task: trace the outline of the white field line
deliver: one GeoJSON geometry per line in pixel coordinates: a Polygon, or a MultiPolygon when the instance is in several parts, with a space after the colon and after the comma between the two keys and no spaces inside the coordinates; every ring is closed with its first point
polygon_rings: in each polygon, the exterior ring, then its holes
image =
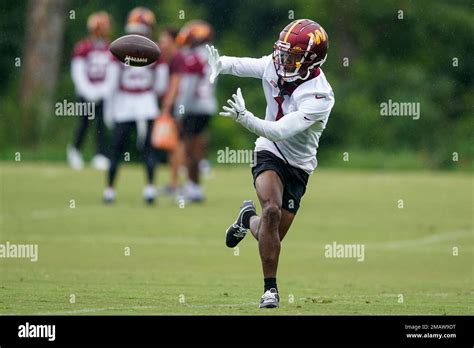
{"type": "MultiPolygon", "coordinates": [[[[66,311],[46,312],[40,312],[33,315],[55,315],[72,314],[91,313],[95,313],[113,311],[127,311],[147,309],[163,309],[163,306],[133,306],[129,307],[117,307],[95,308],[87,308],[75,310],[66,311]]],[[[205,305],[199,305],[181,304],[180,306],[188,308],[220,308],[235,307],[250,306],[254,306],[258,307],[258,302],[246,302],[248,303],[234,304],[227,304],[205,305]]]]}
{"type": "MultiPolygon", "coordinates": [[[[381,250],[406,249],[412,247],[429,245],[448,241],[452,241],[470,236],[473,237],[474,233],[465,230],[456,231],[431,235],[419,238],[384,242],[371,242],[365,243],[366,249],[381,250]]],[[[158,235],[145,236],[107,235],[103,236],[99,235],[94,236],[95,243],[103,242],[116,243],[125,243],[144,244],[157,243],[162,246],[165,245],[192,245],[201,244],[202,240],[198,238],[187,238],[186,236],[158,235]]],[[[71,242],[71,237],[67,235],[57,235],[53,237],[42,234],[32,234],[27,237],[38,242],[71,242]]],[[[298,243],[299,248],[319,250],[323,244],[319,241],[315,243],[308,243],[302,244],[298,243]]],[[[86,235],[77,235],[73,238],[75,242],[91,243],[91,237],[87,233],[86,235]]],[[[221,245],[221,240],[205,239],[206,244],[217,245],[221,245]]]]}
{"type": "Polygon", "coordinates": [[[473,232],[467,231],[455,231],[451,232],[431,235],[415,239],[402,240],[394,241],[379,243],[367,243],[367,246],[371,248],[394,249],[398,249],[408,247],[413,247],[434,244],[441,242],[447,241],[451,241],[460,238],[465,238],[463,237],[473,236],[473,232]]]}

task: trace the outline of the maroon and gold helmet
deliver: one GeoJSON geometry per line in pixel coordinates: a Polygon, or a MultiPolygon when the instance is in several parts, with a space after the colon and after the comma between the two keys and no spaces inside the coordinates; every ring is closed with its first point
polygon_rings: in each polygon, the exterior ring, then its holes
{"type": "Polygon", "coordinates": [[[206,43],[213,41],[214,31],[211,25],[207,22],[203,20],[192,20],[184,25],[178,34],[176,41],[178,45],[183,46],[187,46],[194,47],[206,43]]]}
{"type": "Polygon", "coordinates": [[[308,19],[300,19],[292,22],[285,27],[281,32],[273,48],[273,61],[277,73],[284,81],[291,82],[299,79],[304,80],[308,78],[313,70],[323,64],[326,60],[328,47],[328,38],[324,29],[317,23],[308,19]]]}
{"type": "Polygon", "coordinates": [[[108,37],[110,30],[110,18],[108,13],[104,11],[100,11],[91,14],[88,18],[87,23],[87,27],[89,31],[92,35],[103,37],[108,37]]]}
{"type": "Polygon", "coordinates": [[[127,34],[137,34],[145,36],[150,38],[152,35],[154,26],[156,22],[155,16],[152,11],[147,8],[143,7],[137,7],[129,12],[126,25],[125,30],[127,34]]]}

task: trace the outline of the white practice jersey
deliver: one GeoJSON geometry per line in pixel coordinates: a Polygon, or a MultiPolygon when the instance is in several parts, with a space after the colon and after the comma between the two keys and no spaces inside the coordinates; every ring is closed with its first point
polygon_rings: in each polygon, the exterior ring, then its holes
{"type": "Polygon", "coordinates": [[[183,51],[183,65],[179,93],[175,105],[175,114],[179,116],[179,107],[184,106],[184,115],[197,115],[201,114],[210,115],[214,114],[217,110],[217,101],[215,95],[215,85],[210,83],[209,78],[211,74],[211,70],[208,61],[208,53],[205,45],[200,45],[188,51],[183,51]]]}
{"type": "Polygon", "coordinates": [[[95,40],[88,38],[78,42],[74,48],[71,66],[71,73],[77,95],[90,102],[95,102],[102,99],[110,92],[105,84],[107,75],[107,69],[112,62],[113,58],[108,49],[109,45],[105,40],[95,40]]]}
{"type": "Polygon", "coordinates": [[[112,94],[110,98],[111,107],[109,111],[114,122],[121,122],[151,120],[157,117],[159,114],[158,96],[165,90],[168,82],[168,76],[166,64],[162,61],[158,61],[148,66],[140,67],[127,66],[116,60],[108,71],[108,75],[107,81],[111,86],[112,94]]]}
{"type": "MultiPolygon", "coordinates": [[[[290,95],[281,95],[278,80],[271,55],[259,59],[251,58],[221,57],[223,69],[221,74],[230,74],[243,77],[261,78],[267,103],[265,120],[278,122],[290,113],[301,112],[308,125],[304,130],[282,140],[270,140],[266,137],[260,136],[256,141],[255,151],[268,150],[292,166],[301,169],[311,174],[317,166],[317,160],[316,156],[320,137],[327,124],[330,113],[335,101],[333,91],[322,70],[316,71],[316,76],[302,83],[295,88],[290,95]]],[[[285,126],[292,128],[291,123],[285,126]]]]}

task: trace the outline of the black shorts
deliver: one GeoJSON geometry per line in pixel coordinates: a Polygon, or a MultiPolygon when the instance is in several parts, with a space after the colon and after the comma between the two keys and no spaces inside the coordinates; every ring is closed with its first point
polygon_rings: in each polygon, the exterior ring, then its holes
{"type": "Polygon", "coordinates": [[[284,190],[282,200],[282,208],[294,214],[298,211],[301,199],[305,193],[309,175],[308,173],[301,169],[293,167],[269,151],[262,150],[264,151],[258,151],[256,155],[256,165],[252,167],[252,173],[255,187],[255,181],[260,174],[268,170],[275,171],[279,176],[283,184],[284,190]]]}
{"type": "Polygon", "coordinates": [[[181,125],[181,130],[180,134],[183,139],[198,135],[204,131],[207,127],[209,123],[211,115],[205,114],[196,114],[194,115],[185,115],[182,120],[181,125]]]}

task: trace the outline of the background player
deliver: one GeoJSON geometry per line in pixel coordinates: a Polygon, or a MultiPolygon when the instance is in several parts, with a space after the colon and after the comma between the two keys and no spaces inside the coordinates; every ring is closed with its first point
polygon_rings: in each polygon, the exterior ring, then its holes
{"type": "MultiPolygon", "coordinates": [[[[113,66],[111,83],[114,85],[113,106],[111,111],[115,124],[113,133],[111,163],[107,180],[107,186],[103,194],[103,198],[106,203],[114,202],[116,196],[115,183],[119,162],[125,156],[124,152],[130,133],[135,128],[137,132],[137,147],[141,153],[146,169],[146,177],[147,183],[143,192],[143,197],[147,203],[153,203],[156,197],[156,188],[154,184],[154,170],[155,164],[154,151],[151,145],[151,134],[153,121],[159,113],[157,97],[165,88],[167,79],[165,65],[159,60],[153,64],[143,67],[126,66],[117,60],[113,66]]],[[[129,14],[125,30],[129,34],[137,34],[151,38],[155,22],[155,15],[148,9],[139,7],[132,10],[129,14]]]]}
{"type": "Polygon", "coordinates": [[[76,92],[79,98],[79,102],[85,102],[94,103],[95,113],[95,117],[92,121],[87,117],[79,117],[79,124],[74,137],[73,145],[68,145],[67,152],[67,157],[69,165],[74,169],[78,170],[83,168],[84,164],[83,158],[80,150],[82,146],[89,126],[91,122],[95,122],[96,126],[95,136],[96,138],[96,152],[91,162],[93,167],[100,170],[107,170],[109,166],[109,160],[106,156],[106,143],[104,121],[104,97],[110,92],[106,83],[107,68],[111,61],[111,57],[108,50],[109,45],[110,23],[109,15],[106,12],[102,11],[90,15],[87,22],[87,27],[90,34],[88,37],[80,41],[75,45],[71,65],[71,73],[76,92]]]}
{"type": "Polygon", "coordinates": [[[279,306],[279,299],[276,277],[281,243],[292,223],[306,189],[308,178],[317,165],[316,155],[320,137],[326,126],[334,101],[333,91],[320,67],[327,58],[328,38],[323,28],[316,22],[306,19],[301,19],[292,22],[283,29],[273,48],[273,54],[259,59],[248,58],[220,57],[215,47],[209,47],[209,62],[212,69],[211,83],[219,73],[262,79],[267,104],[265,120],[256,117],[247,110],[240,88],[220,114],[234,119],[243,126],[260,137],[256,141],[257,160],[252,170],[255,187],[262,211],[261,216],[257,216],[255,207],[252,201],[244,201],[236,221],[226,230],[226,246],[235,247],[245,236],[249,228],[258,242],[264,278],[264,293],[260,301],[260,308],[274,308],[279,306]]]}
{"type": "Polygon", "coordinates": [[[181,135],[184,141],[185,157],[188,179],[183,188],[183,196],[186,201],[197,202],[204,200],[204,195],[200,180],[200,164],[207,156],[207,135],[205,131],[208,127],[211,116],[216,112],[217,106],[214,87],[209,80],[211,72],[208,62],[208,52],[205,45],[213,40],[213,29],[209,23],[201,20],[195,20],[186,24],[181,30],[177,38],[177,43],[183,47],[184,61],[179,95],[175,104],[175,114],[180,115],[179,108],[183,108],[184,112],[181,121],[181,135]]]}
{"type": "MultiPolygon", "coordinates": [[[[167,66],[167,88],[161,99],[161,116],[172,116],[179,130],[180,124],[174,109],[174,104],[180,89],[183,66],[184,66],[183,55],[176,42],[179,29],[171,26],[167,26],[161,32],[159,40],[159,46],[161,50],[161,57],[167,66]]],[[[178,140],[178,144],[174,149],[168,152],[168,160],[170,167],[171,174],[169,183],[162,189],[162,193],[167,194],[176,194],[179,184],[180,167],[184,164],[184,151],[182,142],[178,140]]]]}

